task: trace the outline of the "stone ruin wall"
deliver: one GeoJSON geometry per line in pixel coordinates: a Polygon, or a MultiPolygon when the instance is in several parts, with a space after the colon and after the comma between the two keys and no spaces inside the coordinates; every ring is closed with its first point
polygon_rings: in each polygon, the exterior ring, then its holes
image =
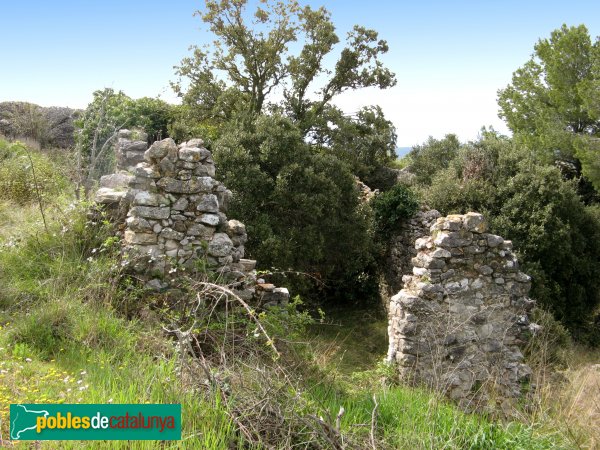
{"type": "Polygon", "coordinates": [[[507,413],[514,400],[521,396],[532,371],[523,361],[521,350],[534,326],[529,323],[527,313],[535,303],[527,297],[530,286],[530,277],[519,271],[517,259],[512,252],[512,243],[499,236],[486,233],[486,224],[481,214],[469,213],[437,218],[431,228],[431,234],[417,239],[414,244],[416,256],[412,258],[412,275],[403,276],[404,288],[391,298],[389,310],[389,344],[388,361],[396,363],[403,379],[442,391],[468,410],[500,409],[507,413]]]}
{"type": "Polygon", "coordinates": [[[430,228],[441,215],[437,210],[432,210],[424,208],[419,211],[411,218],[401,223],[398,231],[391,236],[387,242],[384,258],[385,263],[379,280],[380,294],[385,309],[389,313],[390,298],[403,288],[403,276],[412,273],[412,259],[417,253],[414,244],[415,240],[429,234],[430,228]]]}
{"type": "Polygon", "coordinates": [[[178,145],[170,138],[155,142],[148,149],[146,133],[120,130],[116,147],[117,172],[102,177],[95,201],[104,207],[120,228],[123,260],[134,273],[145,282],[146,287],[157,290],[168,288],[180,275],[182,270],[203,267],[219,275],[221,281],[232,286],[240,297],[246,301],[255,300],[262,305],[285,304],[289,298],[288,291],[256,279],[256,261],[244,258],[247,236],[244,224],[236,220],[228,220],[226,214],[231,192],[215,178],[215,166],[211,152],[203,147],[202,139],[193,139],[178,145]]]}

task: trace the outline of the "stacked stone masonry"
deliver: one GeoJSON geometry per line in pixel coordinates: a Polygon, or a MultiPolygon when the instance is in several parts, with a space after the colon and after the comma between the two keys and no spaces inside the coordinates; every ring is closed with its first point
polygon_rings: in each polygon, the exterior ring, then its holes
{"type": "MultiPolygon", "coordinates": [[[[223,184],[214,179],[215,167],[211,152],[204,148],[202,139],[193,139],[178,145],[170,138],[155,142],[148,148],[145,133],[121,130],[116,147],[117,173],[102,177],[95,201],[114,211],[127,211],[123,228],[122,251],[124,260],[137,275],[146,281],[146,286],[155,289],[165,289],[185,269],[204,267],[219,274],[223,282],[233,285],[241,297],[247,300],[259,297],[262,303],[275,304],[287,303],[289,296],[287,290],[256,280],[255,261],[244,259],[244,246],[247,236],[244,224],[236,220],[228,220],[226,213],[231,193],[223,184]]],[[[116,213],[117,219],[125,215],[116,213]]]]}
{"type": "Polygon", "coordinates": [[[404,288],[390,300],[389,343],[388,360],[397,364],[403,379],[441,390],[468,410],[498,408],[507,412],[515,399],[521,396],[532,372],[523,361],[522,348],[535,326],[529,323],[527,313],[535,303],[527,297],[530,286],[530,277],[519,271],[517,259],[512,252],[512,243],[499,236],[486,233],[486,224],[482,215],[475,213],[437,218],[431,229],[431,235],[416,239],[414,246],[417,253],[412,259],[412,275],[403,276],[404,288]]]}
{"type": "Polygon", "coordinates": [[[426,236],[430,233],[430,228],[441,215],[437,210],[431,210],[426,207],[419,211],[411,218],[401,223],[398,231],[389,238],[386,248],[385,261],[382,275],[380,278],[380,293],[386,310],[388,310],[391,297],[403,288],[403,276],[412,273],[412,259],[417,253],[414,244],[416,239],[426,236]]]}

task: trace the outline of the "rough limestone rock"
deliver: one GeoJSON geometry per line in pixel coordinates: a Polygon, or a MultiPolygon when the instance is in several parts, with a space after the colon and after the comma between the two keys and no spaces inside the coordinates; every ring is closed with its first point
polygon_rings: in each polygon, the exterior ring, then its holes
{"type": "Polygon", "coordinates": [[[107,175],[102,176],[100,180],[100,187],[107,188],[119,190],[127,190],[129,184],[132,180],[133,176],[127,172],[123,171],[124,172],[115,173],[107,175]]]}
{"type": "Polygon", "coordinates": [[[23,102],[0,102],[0,134],[13,138],[19,138],[23,137],[34,138],[37,136],[32,135],[32,129],[36,127],[31,126],[32,119],[41,123],[44,130],[43,135],[45,147],[55,147],[66,148],[74,146],[74,122],[82,111],[64,107],[42,107],[34,104],[23,102]]]}
{"type": "Polygon", "coordinates": [[[404,275],[404,288],[390,300],[389,342],[388,361],[397,363],[402,378],[417,383],[423,383],[448,395],[468,410],[500,407],[506,412],[513,401],[522,395],[522,389],[528,380],[532,370],[524,364],[521,349],[534,329],[529,322],[527,314],[535,303],[527,297],[531,278],[519,271],[517,259],[512,252],[512,243],[499,236],[486,233],[486,222],[482,215],[475,213],[437,218],[430,230],[430,235],[415,239],[416,254],[412,259],[412,275],[404,275]]]}
{"type": "Polygon", "coordinates": [[[153,143],[151,147],[144,153],[144,157],[147,162],[151,163],[156,163],[161,161],[162,159],[170,154],[174,154],[177,150],[177,147],[175,143],[172,139],[168,138],[161,141],[157,141],[153,143]]]}
{"type": "MultiPolygon", "coordinates": [[[[241,269],[239,261],[244,252],[239,241],[236,246],[227,233],[227,225],[222,225],[217,190],[225,190],[220,183],[211,177],[194,175],[195,170],[203,166],[214,166],[210,152],[204,148],[197,146],[200,140],[194,140],[177,146],[171,138],[156,142],[141,155],[123,159],[124,164],[136,164],[133,168],[134,179],[129,182],[133,197],[126,224],[124,253],[138,274],[166,279],[179,268],[193,268],[199,259],[204,258],[210,266],[224,273],[241,269]]],[[[121,131],[118,151],[125,155],[138,147],[130,133],[121,131]]]]}
{"type": "Polygon", "coordinates": [[[119,130],[116,148],[117,167],[122,170],[133,171],[137,164],[143,162],[145,153],[147,149],[147,133],[135,130],[132,131],[124,129],[126,130],[119,130]]]}
{"type": "Polygon", "coordinates": [[[126,196],[127,192],[122,190],[101,187],[96,193],[95,198],[96,203],[105,204],[118,203],[126,196]]]}

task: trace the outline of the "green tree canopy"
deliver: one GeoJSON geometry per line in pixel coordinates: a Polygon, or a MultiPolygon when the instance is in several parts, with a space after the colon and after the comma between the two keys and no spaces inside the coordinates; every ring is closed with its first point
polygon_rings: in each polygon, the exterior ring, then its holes
{"type": "MultiPolygon", "coordinates": [[[[213,147],[221,178],[234,193],[231,208],[231,216],[243,219],[247,223],[249,240],[247,246],[250,256],[258,259],[263,267],[271,267],[291,273],[302,272],[323,282],[329,293],[339,289],[342,284],[356,278],[372,261],[372,238],[368,211],[359,204],[357,189],[353,176],[345,164],[330,154],[314,153],[304,140],[298,127],[287,118],[276,115],[259,115],[251,124],[230,123],[213,147]]],[[[296,288],[305,283],[307,278],[294,278],[296,288]]]]}
{"type": "Polygon", "coordinates": [[[113,145],[121,128],[141,127],[148,135],[150,142],[168,136],[168,129],[173,119],[173,107],[162,100],[145,97],[137,100],[132,99],[122,91],[116,92],[110,88],[94,91],[92,101],[75,122],[76,130],[75,137],[76,147],[81,161],[80,166],[80,173],[81,181],[87,190],[92,182],[101,175],[108,173],[113,169],[114,162],[113,145]]]}
{"type": "Polygon", "coordinates": [[[307,139],[312,145],[325,150],[348,164],[352,172],[373,189],[388,189],[394,184],[395,178],[390,171],[385,170],[388,164],[395,159],[396,137],[396,130],[392,123],[384,117],[383,112],[379,106],[363,107],[352,116],[348,116],[334,106],[327,106],[313,123],[312,129],[307,139]]]}
{"type": "Polygon", "coordinates": [[[548,39],[542,39],[535,45],[533,57],[513,74],[512,83],[498,93],[500,114],[518,139],[534,150],[546,161],[560,160],[573,162],[577,170],[580,163],[582,173],[591,180],[596,189],[600,190],[600,72],[600,40],[592,41],[585,26],[569,27],[563,25],[560,29],[554,30],[548,39]]]}
{"type": "Polygon", "coordinates": [[[369,183],[385,179],[378,173],[395,155],[396,131],[379,107],[366,107],[351,115],[345,114],[332,103],[335,98],[348,90],[368,87],[387,88],[396,84],[395,76],[380,60],[389,48],[376,31],[356,25],[341,43],[327,9],[300,5],[295,1],[264,0],[251,7],[246,0],[206,0],[203,11],[196,12],[215,38],[209,47],[195,47],[176,69],[178,79],[172,86],[182,100],[176,131],[179,136],[190,136],[194,132],[207,132],[218,168],[217,176],[234,192],[231,215],[245,222],[249,232],[248,253],[264,266],[307,273],[324,282],[330,293],[343,286],[346,294],[357,293],[352,282],[367,277],[373,262],[373,244],[370,212],[359,201],[353,173],[369,183]]]}
{"type": "Polygon", "coordinates": [[[322,7],[317,9],[300,5],[295,1],[262,1],[251,14],[246,0],[207,0],[205,10],[197,13],[216,38],[211,45],[203,48],[194,47],[192,55],[184,59],[176,69],[178,80],[172,85],[185,107],[183,117],[189,129],[201,124],[220,127],[232,120],[253,121],[258,114],[276,112],[289,118],[313,146],[333,152],[351,164],[355,174],[367,178],[394,157],[396,135],[393,125],[383,117],[381,109],[375,107],[363,109],[351,116],[345,115],[331,103],[334,98],[345,91],[367,87],[388,88],[396,84],[395,75],[382,64],[381,57],[389,50],[386,41],[379,39],[378,32],[356,25],[347,35],[345,43],[341,44],[328,11],[322,7]],[[336,59],[333,67],[326,67],[325,60],[336,59]]]}
{"type": "Polygon", "coordinates": [[[194,104],[198,109],[199,117],[215,119],[227,119],[237,109],[254,114],[262,113],[269,97],[280,87],[285,97],[283,105],[293,118],[307,128],[313,123],[308,116],[319,115],[335,96],[349,89],[374,86],[385,88],[395,85],[395,75],[382,65],[379,57],[388,51],[387,42],[379,39],[377,32],[356,25],[348,34],[345,45],[338,57],[333,70],[324,67],[324,58],[331,53],[339,40],[328,11],[322,7],[316,10],[308,6],[301,7],[296,1],[262,1],[251,16],[247,9],[247,0],[207,0],[205,11],[197,13],[216,37],[212,45],[203,49],[194,46],[192,56],[184,59],[176,69],[180,79],[172,86],[186,103],[194,104]],[[298,41],[302,47],[298,54],[291,54],[290,45],[298,41]],[[186,90],[184,80],[190,80],[186,90]]]}

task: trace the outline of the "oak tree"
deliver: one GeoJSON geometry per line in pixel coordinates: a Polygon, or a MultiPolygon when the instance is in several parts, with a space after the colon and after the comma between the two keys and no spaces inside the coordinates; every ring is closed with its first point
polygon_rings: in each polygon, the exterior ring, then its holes
{"type": "Polygon", "coordinates": [[[329,12],[324,8],[313,9],[309,6],[300,6],[295,0],[285,1],[262,0],[251,15],[246,0],[207,0],[205,9],[196,13],[213,33],[214,39],[210,46],[192,48],[192,55],[184,59],[176,69],[178,80],[172,84],[175,91],[192,111],[191,120],[224,123],[243,114],[248,118],[275,109],[291,118],[306,135],[315,131],[313,127],[327,108],[334,108],[331,101],[346,90],[368,87],[389,88],[396,84],[395,76],[379,59],[389,50],[386,41],[379,39],[378,32],[357,25],[350,31],[333,67],[327,67],[324,62],[334,51],[340,42],[329,12]]]}

